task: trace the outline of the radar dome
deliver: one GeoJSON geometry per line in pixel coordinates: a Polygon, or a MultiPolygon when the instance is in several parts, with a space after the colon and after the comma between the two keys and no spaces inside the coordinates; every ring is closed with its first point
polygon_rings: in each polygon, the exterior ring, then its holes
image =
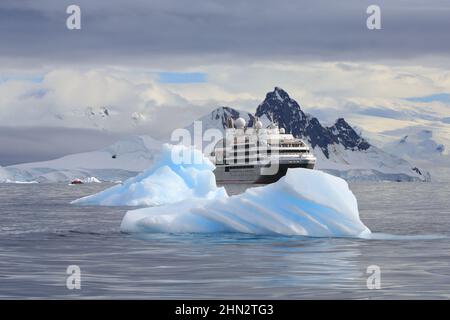
{"type": "Polygon", "coordinates": [[[255,128],[258,129],[262,129],[263,125],[261,121],[260,122],[259,120],[255,122],[255,128]]]}
{"type": "Polygon", "coordinates": [[[285,129],[284,128],[280,128],[279,132],[281,133],[279,134],[285,134],[285,129]]]}
{"type": "Polygon", "coordinates": [[[244,129],[244,128],[246,124],[246,123],[245,119],[241,118],[240,116],[237,120],[236,118],[235,125],[236,129],[244,129]]]}

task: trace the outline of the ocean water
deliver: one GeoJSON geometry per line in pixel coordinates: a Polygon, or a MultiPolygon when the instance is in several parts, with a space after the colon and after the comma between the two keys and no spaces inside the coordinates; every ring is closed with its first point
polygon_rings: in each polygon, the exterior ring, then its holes
{"type": "MultiPolygon", "coordinates": [[[[120,233],[119,226],[127,207],[94,207],[69,205],[70,201],[99,191],[111,185],[104,184],[70,186],[62,184],[44,184],[28,185],[0,184],[0,299],[28,298],[75,299],[95,298],[136,299],[220,298],[237,299],[423,299],[450,299],[450,185],[434,183],[352,183],[350,187],[358,199],[361,219],[374,233],[373,239],[319,238],[276,236],[255,236],[243,234],[155,234],[138,237],[120,233]],[[81,271],[81,290],[69,290],[66,285],[68,265],[78,265],[81,271]],[[366,282],[368,277],[367,268],[374,265],[380,268],[380,289],[368,289],[366,282]]],[[[231,188],[230,193],[241,191],[231,188]]]]}

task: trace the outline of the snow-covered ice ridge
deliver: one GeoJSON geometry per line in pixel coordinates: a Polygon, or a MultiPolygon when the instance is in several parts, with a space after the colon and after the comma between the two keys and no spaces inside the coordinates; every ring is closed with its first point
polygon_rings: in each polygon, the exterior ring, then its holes
{"type": "Polygon", "coordinates": [[[192,233],[237,232],[254,234],[291,235],[322,237],[367,237],[371,231],[360,221],[356,198],[349,189],[345,180],[320,171],[305,169],[294,169],[276,183],[262,187],[251,188],[242,194],[234,196],[228,196],[224,188],[216,186],[215,177],[213,173],[214,165],[197,150],[181,146],[164,145],[161,154],[150,168],[136,177],[128,180],[122,185],[115,186],[97,194],[73,201],[77,204],[102,205],[141,205],[150,207],[128,211],[121,222],[121,231],[128,233],[192,233]],[[178,164],[173,161],[172,152],[179,154],[188,152],[189,158],[200,157],[203,161],[199,164],[178,164]]]}

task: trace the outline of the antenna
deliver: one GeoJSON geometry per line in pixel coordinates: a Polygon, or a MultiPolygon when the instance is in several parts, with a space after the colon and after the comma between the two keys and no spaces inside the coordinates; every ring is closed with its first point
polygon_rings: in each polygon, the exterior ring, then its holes
{"type": "Polygon", "coordinates": [[[227,117],[226,124],[227,124],[227,128],[233,128],[233,119],[229,117],[227,117]]]}

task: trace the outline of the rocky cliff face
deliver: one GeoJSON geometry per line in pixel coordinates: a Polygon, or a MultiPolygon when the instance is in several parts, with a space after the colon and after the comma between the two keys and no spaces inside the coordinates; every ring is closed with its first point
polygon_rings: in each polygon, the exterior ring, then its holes
{"type": "Polygon", "coordinates": [[[356,150],[367,150],[371,145],[361,137],[356,132],[343,118],[339,118],[333,126],[327,127],[323,126],[317,118],[303,112],[297,102],[291,98],[283,89],[277,87],[271,92],[267,93],[265,100],[259,105],[256,111],[256,116],[262,118],[266,117],[270,121],[277,123],[280,127],[285,128],[286,132],[292,133],[296,137],[304,139],[314,148],[319,147],[327,158],[329,158],[329,146],[336,144],[342,145],[345,149],[356,150]]]}

